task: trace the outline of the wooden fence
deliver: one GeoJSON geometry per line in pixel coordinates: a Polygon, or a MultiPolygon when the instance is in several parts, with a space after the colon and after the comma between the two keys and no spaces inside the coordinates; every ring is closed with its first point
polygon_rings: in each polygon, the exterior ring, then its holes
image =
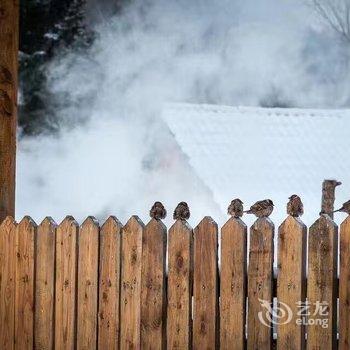
{"type": "Polygon", "coordinates": [[[72,217],[68,217],[58,226],[48,217],[38,226],[27,216],[19,224],[9,217],[2,222],[0,229],[0,349],[160,349],[272,349],[275,345],[279,349],[350,349],[350,218],[345,219],[340,228],[340,273],[337,279],[338,255],[338,227],[327,215],[321,217],[308,229],[299,219],[289,216],[278,229],[278,243],[277,282],[273,273],[274,247],[274,224],[268,219],[258,219],[251,228],[249,237],[246,226],[240,219],[230,218],[219,233],[217,224],[209,217],[205,217],[193,231],[186,221],[177,220],[168,231],[162,222],[153,219],[145,226],[135,215],[124,226],[112,216],[100,227],[94,218],[88,217],[80,227],[72,217]],[[270,304],[275,296],[279,300],[273,321],[278,325],[271,328],[271,315],[270,304]],[[308,249],[308,271],[306,275],[306,253],[308,249]],[[339,318],[336,312],[339,297],[339,318]],[[248,251],[247,236],[250,240],[248,251]]]}

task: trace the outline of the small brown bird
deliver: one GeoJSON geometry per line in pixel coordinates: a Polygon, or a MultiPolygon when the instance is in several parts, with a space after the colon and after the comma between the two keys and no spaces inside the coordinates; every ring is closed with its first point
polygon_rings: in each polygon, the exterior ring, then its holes
{"type": "Polygon", "coordinates": [[[243,216],[243,202],[238,198],[234,199],[233,199],[228,207],[228,211],[227,209],[228,214],[235,218],[239,218],[243,216]]]}
{"type": "Polygon", "coordinates": [[[12,75],[10,71],[5,67],[1,65],[0,66],[0,83],[3,84],[12,84],[13,82],[12,75]]]}
{"type": "Polygon", "coordinates": [[[333,211],[334,212],[344,212],[350,215],[350,200],[346,202],[345,202],[340,209],[333,211]]]}
{"type": "Polygon", "coordinates": [[[252,205],[248,211],[244,211],[244,213],[251,214],[253,214],[259,218],[266,217],[270,216],[273,210],[274,206],[273,201],[269,199],[265,199],[267,200],[263,200],[259,201],[252,205]]]}
{"type": "Polygon", "coordinates": [[[293,195],[289,197],[289,201],[287,204],[287,214],[288,214],[294,217],[298,217],[303,215],[304,211],[303,204],[300,197],[298,195],[294,194],[293,195]]]}
{"type": "Polygon", "coordinates": [[[10,98],[5,90],[0,89],[0,115],[9,116],[11,116],[13,112],[13,107],[12,102],[10,98]]]}
{"type": "Polygon", "coordinates": [[[187,203],[185,202],[180,202],[175,209],[173,215],[174,220],[179,220],[177,219],[184,220],[188,220],[190,217],[190,211],[187,203]]]}
{"type": "Polygon", "coordinates": [[[167,212],[165,208],[161,202],[158,201],[154,203],[150,211],[150,217],[156,219],[156,220],[160,220],[165,218],[167,214],[167,212]]]}

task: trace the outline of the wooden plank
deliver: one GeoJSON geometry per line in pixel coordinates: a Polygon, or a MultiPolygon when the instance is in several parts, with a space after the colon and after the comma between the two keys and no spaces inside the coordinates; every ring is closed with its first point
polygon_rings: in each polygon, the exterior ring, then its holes
{"type": "Polygon", "coordinates": [[[0,98],[0,223],[9,215],[14,217],[15,213],[15,185],[16,151],[17,106],[18,45],[19,11],[19,4],[18,0],[2,0],[0,6],[0,98]]]}
{"type": "Polygon", "coordinates": [[[261,301],[263,301],[268,305],[272,303],[273,269],[273,261],[274,251],[273,247],[274,233],[274,226],[269,218],[258,218],[251,227],[250,232],[250,245],[249,256],[248,279],[248,329],[247,348],[263,350],[271,348],[272,338],[270,323],[264,317],[264,320],[267,326],[260,321],[259,314],[265,315],[267,308],[262,305],[261,301]]]}
{"type": "Polygon", "coordinates": [[[168,256],[168,288],[167,323],[167,349],[190,349],[192,344],[192,321],[191,316],[192,294],[193,260],[192,259],[193,231],[186,221],[181,220],[177,220],[169,231],[168,256]]]}
{"type": "Polygon", "coordinates": [[[119,349],[119,308],[120,286],[120,252],[121,246],[120,237],[122,225],[115,217],[109,217],[100,230],[100,258],[99,272],[100,276],[99,285],[99,302],[98,335],[98,347],[100,350],[109,349],[119,349]]]}
{"type": "Polygon", "coordinates": [[[345,350],[350,348],[350,268],[349,270],[350,262],[350,216],[348,216],[343,222],[340,227],[340,264],[339,287],[339,350],[345,350]]]}
{"type": "Polygon", "coordinates": [[[306,250],[307,228],[300,219],[296,217],[288,216],[279,228],[278,245],[278,264],[277,295],[279,307],[286,312],[285,317],[279,319],[278,326],[277,348],[283,350],[305,349],[305,325],[301,325],[297,323],[300,318],[298,315],[300,302],[305,303],[306,293],[306,250]]]}
{"type": "Polygon", "coordinates": [[[88,217],[81,226],[79,230],[79,247],[78,270],[78,294],[77,317],[77,349],[95,349],[97,345],[97,318],[98,296],[98,272],[99,250],[99,225],[95,218],[91,217],[88,217]]]}
{"type": "Polygon", "coordinates": [[[64,220],[57,228],[56,233],[56,265],[55,269],[56,273],[55,290],[55,349],[66,350],[75,349],[76,329],[76,309],[77,259],[78,225],[73,217],[68,216],[64,220]]]}
{"type": "Polygon", "coordinates": [[[219,298],[218,289],[218,231],[217,224],[209,217],[205,217],[194,230],[194,263],[193,306],[193,349],[215,349],[218,345],[219,326],[218,317],[219,298]]]}
{"type": "Polygon", "coordinates": [[[142,247],[142,240],[144,225],[137,216],[132,216],[122,230],[122,244],[121,267],[121,283],[120,322],[121,326],[120,337],[120,349],[140,349],[140,323],[141,305],[140,301],[141,295],[141,269],[142,247]]]}
{"type": "Polygon", "coordinates": [[[37,232],[37,242],[35,258],[35,263],[38,268],[36,269],[35,284],[35,349],[52,349],[54,342],[54,310],[55,256],[55,236],[57,225],[49,216],[39,225],[37,232]]]}
{"type": "Polygon", "coordinates": [[[309,349],[320,349],[325,350],[336,349],[337,333],[336,323],[337,317],[337,297],[336,292],[337,270],[337,242],[338,230],[337,226],[328,215],[323,215],[310,227],[309,234],[308,261],[308,273],[307,296],[310,307],[309,312],[307,331],[308,336],[307,341],[309,349]],[[319,303],[325,304],[327,315],[323,317],[317,310],[319,303]],[[318,320],[328,320],[328,326],[324,328],[318,320]]]}
{"type": "Polygon", "coordinates": [[[15,314],[15,349],[23,350],[28,349],[32,349],[34,344],[34,284],[35,280],[34,269],[35,261],[34,263],[35,242],[37,230],[37,227],[30,217],[24,217],[17,227],[16,236],[16,283],[15,314]]]}
{"type": "Polygon", "coordinates": [[[15,332],[14,330],[15,320],[14,322],[15,308],[15,251],[16,233],[17,225],[12,217],[7,217],[0,226],[0,325],[1,323],[0,332],[0,349],[14,350],[14,336],[15,332]]]}
{"type": "Polygon", "coordinates": [[[239,350],[244,349],[245,345],[246,302],[247,255],[247,228],[241,219],[232,217],[226,223],[221,230],[221,254],[220,297],[220,348],[230,350],[239,350]]]}
{"type": "Polygon", "coordinates": [[[153,219],[145,226],[142,242],[142,263],[141,286],[141,349],[164,349],[166,345],[166,277],[166,255],[167,233],[165,225],[159,220],[153,219]]]}

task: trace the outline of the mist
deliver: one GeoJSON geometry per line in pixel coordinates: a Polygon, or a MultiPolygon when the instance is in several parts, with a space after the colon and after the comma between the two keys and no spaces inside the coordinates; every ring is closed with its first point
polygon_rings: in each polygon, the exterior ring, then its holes
{"type": "Polygon", "coordinates": [[[59,134],[20,139],[17,163],[17,218],[29,213],[37,221],[50,214],[58,221],[69,213],[81,221],[86,215],[94,215],[102,220],[112,213],[124,222],[133,214],[138,214],[146,222],[149,209],[155,200],[161,200],[170,213],[178,202],[184,200],[189,203],[192,213],[191,223],[196,223],[201,216],[210,215],[220,223],[226,217],[213,200],[210,189],[205,186],[186,162],[186,157],[177,150],[176,144],[161,116],[164,104],[182,102],[253,106],[274,106],[312,108],[343,108],[349,106],[349,50],[304,2],[270,0],[258,1],[176,1],[154,0],[150,1],[136,1],[121,13],[96,25],[97,39],[88,53],[71,52],[57,58],[47,69],[50,91],[58,96],[63,96],[56,108],[62,125],[59,134]]]}

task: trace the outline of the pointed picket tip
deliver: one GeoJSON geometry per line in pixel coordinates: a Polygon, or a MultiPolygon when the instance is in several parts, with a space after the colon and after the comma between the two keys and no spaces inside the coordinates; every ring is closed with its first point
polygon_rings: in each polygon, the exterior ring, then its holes
{"type": "Polygon", "coordinates": [[[117,217],[113,216],[109,216],[105,221],[101,227],[101,230],[103,230],[107,228],[108,227],[113,227],[117,229],[119,229],[123,227],[122,223],[119,221],[117,217]]]}
{"type": "Polygon", "coordinates": [[[167,229],[165,225],[162,220],[158,220],[154,218],[150,218],[152,219],[147,223],[148,224],[144,227],[149,228],[162,228],[160,229],[165,230],[167,229]]]}
{"type": "Polygon", "coordinates": [[[325,214],[321,214],[319,218],[310,226],[310,231],[312,231],[317,229],[321,227],[329,227],[333,229],[337,229],[337,225],[332,219],[329,215],[325,214]]]}
{"type": "Polygon", "coordinates": [[[303,222],[300,217],[294,217],[290,215],[288,215],[286,219],[283,221],[279,227],[279,229],[281,229],[287,226],[298,227],[301,229],[302,229],[307,226],[303,222]]]}
{"type": "Polygon", "coordinates": [[[184,229],[185,230],[192,231],[192,228],[186,220],[177,219],[171,227],[170,227],[169,231],[180,230],[184,229]]]}
{"type": "Polygon", "coordinates": [[[36,228],[37,226],[37,225],[33,219],[29,216],[24,216],[21,221],[20,221],[18,225],[19,227],[26,226],[30,226],[36,228]]]}
{"type": "Polygon", "coordinates": [[[341,226],[350,225],[350,215],[347,215],[347,216],[343,222],[342,221],[341,226]]]}
{"type": "Polygon", "coordinates": [[[62,227],[74,225],[74,226],[79,227],[79,224],[78,223],[73,216],[67,215],[69,216],[66,216],[58,226],[58,227],[62,227]]]}
{"type": "Polygon", "coordinates": [[[12,216],[8,216],[1,222],[0,226],[0,230],[2,228],[7,228],[13,226],[17,226],[17,222],[15,220],[12,216]]]}
{"type": "Polygon", "coordinates": [[[124,225],[124,229],[138,228],[142,228],[142,230],[145,226],[141,219],[136,215],[133,215],[127,222],[125,226],[124,225]]]}
{"type": "Polygon", "coordinates": [[[48,216],[46,217],[45,217],[42,221],[39,226],[42,227],[55,228],[57,227],[57,223],[54,221],[52,217],[48,216]]]}
{"type": "Polygon", "coordinates": [[[270,218],[268,217],[260,217],[262,218],[257,218],[255,222],[253,223],[252,228],[257,229],[262,228],[266,228],[274,229],[274,224],[270,218]]]}
{"type": "Polygon", "coordinates": [[[90,226],[95,227],[99,227],[99,223],[97,219],[93,216],[88,216],[83,222],[81,225],[81,228],[90,227],[90,226]]]}
{"type": "Polygon", "coordinates": [[[197,226],[198,227],[205,225],[212,225],[217,226],[217,224],[213,219],[211,216],[205,216],[200,222],[197,226]]]}
{"type": "Polygon", "coordinates": [[[243,221],[241,218],[230,217],[222,227],[223,230],[231,228],[246,229],[247,227],[247,226],[243,221]]]}

